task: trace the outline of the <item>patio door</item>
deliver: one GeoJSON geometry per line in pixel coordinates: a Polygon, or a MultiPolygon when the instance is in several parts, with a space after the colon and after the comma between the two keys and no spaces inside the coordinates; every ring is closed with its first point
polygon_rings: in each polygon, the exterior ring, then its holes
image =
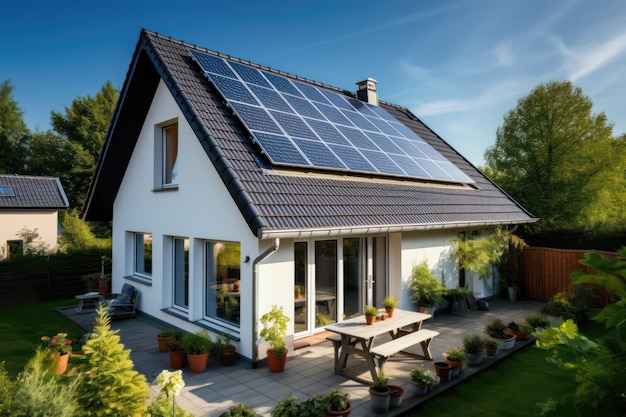
{"type": "Polygon", "coordinates": [[[310,242],[294,242],[294,329],[297,337],[304,337],[329,324],[339,321],[340,317],[349,317],[363,314],[363,307],[367,304],[380,306],[387,293],[387,239],[383,236],[377,237],[354,237],[335,240],[322,240],[310,242]]]}

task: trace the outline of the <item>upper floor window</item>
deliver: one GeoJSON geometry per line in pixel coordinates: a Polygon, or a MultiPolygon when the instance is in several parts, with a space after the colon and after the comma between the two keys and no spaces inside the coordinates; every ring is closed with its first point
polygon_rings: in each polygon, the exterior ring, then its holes
{"type": "Polygon", "coordinates": [[[164,187],[170,187],[178,185],[178,123],[174,123],[161,127],[161,185],[164,187]]]}

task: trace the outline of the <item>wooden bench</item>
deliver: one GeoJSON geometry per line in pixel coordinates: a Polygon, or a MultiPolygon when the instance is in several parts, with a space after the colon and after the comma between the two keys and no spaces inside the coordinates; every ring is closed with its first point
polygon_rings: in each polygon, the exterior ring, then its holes
{"type": "Polygon", "coordinates": [[[401,353],[410,356],[423,359],[432,360],[432,356],[429,349],[430,344],[433,338],[440,334],[439,332],[427,329],[423,329],[418,331],[412,332],[400,337],[398,337],[388,342],[373,347],[370,352],[373,357],[377,360],[379,369],[382,370],[384,365],[388,358],[397,353],[401,353]],[[423,351],[423,356],[403,351],[404,349],[420,343],[423,351]]]}
{"type": "Polygon", "coordinates": [[[330,341],[332,343],[334,350],[334,362],[335,364],[338,362],[339,352],[340,347],[341,349],[342,342],[341,335],[335,333],[326,337],[326,340],[330,341]]]}

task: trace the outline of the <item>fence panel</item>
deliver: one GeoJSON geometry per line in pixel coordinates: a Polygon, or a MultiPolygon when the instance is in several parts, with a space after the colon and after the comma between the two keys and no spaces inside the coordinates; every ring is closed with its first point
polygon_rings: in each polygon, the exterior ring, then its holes
{"type": "MultiPolygon", "coordinates": [[[[523,290],[526,298],[543,301],[551,299],[554,294],[564,291],[573,292],[574,288],[571,282],[570,273],[577,269],[582,269],[588,272],[592,272],[590,268],[581,266],[578,262],[590,250],[575,250],[533,247],[529,247],[522,252],[522,280],[523,290]]],[[[592,291],[593,301],[602,307],[612,302],[610,295],[600,287],[594,285],[592,291]]],[[[594,251],[607,257],[611,258],[619,256],[616,252],[594,251]]]]}

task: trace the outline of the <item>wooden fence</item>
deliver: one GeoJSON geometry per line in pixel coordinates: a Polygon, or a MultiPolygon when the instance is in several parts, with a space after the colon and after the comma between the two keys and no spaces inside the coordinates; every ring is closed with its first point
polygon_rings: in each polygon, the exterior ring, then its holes
{"type": "MultiPolygon", "coordinates": [[[[574,289],[569,274],[576,269],[581,269],[591,273],[591,269],[578,263],[589,250],[572,250],[535,247],[525,248],[522,254],[522,268],[521,275],[523,295],[527,298],[542,301],[550,300],[554,294],[564,291],[573,293],[574,289]]],[[[593,304],[604,306],[613,302],[609,294],[599,286],[593,285],[590,290],[593,304]]],[[[618,256],[616,252],[594,251],[607,257],[613,258],[618,256]]]]}

